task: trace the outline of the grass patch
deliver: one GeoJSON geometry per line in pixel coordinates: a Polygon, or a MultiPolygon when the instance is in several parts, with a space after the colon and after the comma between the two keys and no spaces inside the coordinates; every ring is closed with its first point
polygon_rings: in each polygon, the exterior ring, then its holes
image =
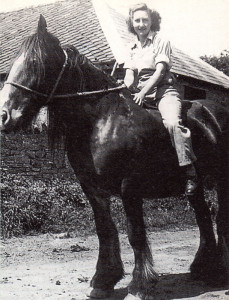
{"type": "MultiPolygon", "coordinates": [[[[3,171],[2,176],[1,201],[1,236],[4,238],[26,234],[33,232],[43,233],[48,232],[58,233],[63,232],[75,232],[76,235],[89,235],[95,233],[95,227],[92,209],[81,189],[79,184],[73,179],[55,178],[44,180],[36,180],[29,177],[6,174],[3,171]]],[[[156,199],[152,200],[148,199],[144,199],[144,215],[146,226],[149,231],[174,227],[183,227],[196,224],[194,214],[185,198],[178,197],[176,198],[156,199]]],[[[111,209],[113,218],[120,232],[126,232],[126,219],[121,200],[114,196],[111,200],[111,209]]],[[[216,209],[215,198],[214,193],[209,193],[208,196],[210,206],[216,209]]]]}

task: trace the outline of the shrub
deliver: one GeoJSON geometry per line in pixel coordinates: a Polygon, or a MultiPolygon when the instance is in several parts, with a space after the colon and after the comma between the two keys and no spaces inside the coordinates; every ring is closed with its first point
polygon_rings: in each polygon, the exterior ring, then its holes
{"type": "MultiPolygon", "coordinates": [[[[1,234],[3,238],[25,234],[32,232],[67,232],[74,231],[78,235],[86,235],[95,233],[95,227],[92,209],[81,189],[79,184],[74,179],[54,178],[47,180],[35,180],[30,177],[13,175],[2,172],[1,205],[1,234]]],[[[144,204],[144,216],[147,229],[150,230],[173,227],[182,227],[195,224],[195,215],[184,197],[178,197],[176,198],[154,199],[145,199],[144,204]]],[[[111,198],[111,213],[119,231],[126,232],[126,219],[121,200],[117,197],[111,198]]],[[[217,210],[214,192],[207,192],[208,202],[209,206],[212,211],[214,217],[217,210]]]]}
{"type": "Polygon", "coordinates": [[[86,199],[79,186],[75,181],[61,179],[39,180],[33,180],[32,178],[24,176],[17,177],[16,175],[6,174],[2,174],[1,201],[1,222],[2,236],[6,238],[12,236],[26,233],[32,230],[45,232],[47,228],[56,227],[54,226],[64,227],[69,226],[73,219],[78,217],[78,209],[86,206],[86,199]]]}

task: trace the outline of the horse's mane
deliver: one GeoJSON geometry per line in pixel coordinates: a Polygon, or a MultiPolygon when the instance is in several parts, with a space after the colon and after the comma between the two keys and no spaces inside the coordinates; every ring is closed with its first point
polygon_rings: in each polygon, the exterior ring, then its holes
{"type": "MultiPolygon", "coordinates": [[[[95,65],[84,55],[79,53],[75,47],[71,45],[67,45],[62,48],[68,53],[68,68],[69,78],[68,82],[69,86],[68,93],[72,93],[86,91],[94,91],[102,89],[106,89],[110,87],[114,87],[118,85],[116,81],[113,77],[106,73],[99,67],[95,65]]],[[[68,104],[63,108],[60,100],[57,104],[57,102],[49,107],[49,123],[49,140],[51,149],[58,148],[62,148],[65,143],[67,133],[67,129],[63,115],[63,111],[70,110],[68,111],[73,111],[78,108],[76,107],[81,98],[79,97],[68,99],[68,104]]],[[[91,98],[91,101],[96,101],[97,99],[102,97],[101,95],[97,96],[92,95],[87,97],[87,99],[91,98]]]]}
{"type": "Polygon", "coordinates": [[[70,69],[73,70],[75,69],[81,76],[80,80],[84,83],[80,85],[80,90],[78,86],[78,91],[90,91],[112,87],[117,86],[117,83],[115,79],[107,73],[106,73],[98,66],[97,66],[90,61],[85,55],[79,53],[77,49],[74,46],[70,45],[66,45],[62,48],[67,52],[69,59],[70,69]]]}
{"type": "Polygon", "coordinates": [[[38,32],[36,32],[26,38],[22,44],[20,49],[16,57],[17,59],[23,52],[25,55],[24,67],[25,69],[25,75],[27,78],[36,76],[37,88],[39,86],[46,73],[45,66],[45,59],[51,52],[56,57],[61,58],[61,53],[62,52],[58,51],[59,41],[55,36],[50,33],[46,33],[45,37],[41,37],[38,32]]]}

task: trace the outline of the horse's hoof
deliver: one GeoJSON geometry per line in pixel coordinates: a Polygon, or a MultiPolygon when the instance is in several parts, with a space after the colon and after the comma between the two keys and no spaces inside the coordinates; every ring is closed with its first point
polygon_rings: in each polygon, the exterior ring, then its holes
{"type": "Polygon", "coordinates": [[[133,295],[129,293],[124,299],[125,300],[153,300],[154,298],[153,296],[147,295],[149,296],[144,296],[137,294],[138,295],[133,295]]]}
{"type": "Polygon", "coordinates": [[[123,299],[126,300],[141,300],[140,296],[137,295],[135,296],[131,294],[129,294],[123,299]]]}
{"type": "Polygon", "coordinates": [[[93,288],[87,295],[89,298],[94,299],[108,299],[112,294],[114,290],[113,289],[111,290],[104,290],[97,288],[93,288]]]}

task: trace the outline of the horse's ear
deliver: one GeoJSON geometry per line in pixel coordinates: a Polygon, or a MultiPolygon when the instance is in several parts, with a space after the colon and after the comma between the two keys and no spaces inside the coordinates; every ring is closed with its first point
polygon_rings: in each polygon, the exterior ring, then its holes
{"type": "Polygon", "coordinates": [[[38,24],[37,32],[42,34],[47,32],[47,24],[45,19],[43,15],[41,13],[40,18],[38,24]]]}

